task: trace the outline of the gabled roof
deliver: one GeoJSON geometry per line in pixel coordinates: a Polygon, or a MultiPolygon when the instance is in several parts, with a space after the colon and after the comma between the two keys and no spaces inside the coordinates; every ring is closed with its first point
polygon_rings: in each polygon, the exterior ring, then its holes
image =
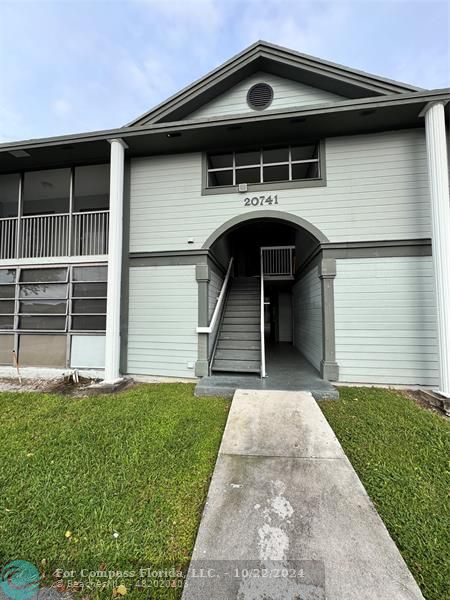
{"type": "Polygon", "coordinates": [[[258,41],[203,77],[131,122],[127,126],[144,125],[152,123],[177,121],[182,119],[208,102],[255,72],[263,71],[304,83],[311,86],[329,91],[347,98],[361,98],[421,91],[421,88],[377,76],[304,54],[263,41],[258,41]]]}

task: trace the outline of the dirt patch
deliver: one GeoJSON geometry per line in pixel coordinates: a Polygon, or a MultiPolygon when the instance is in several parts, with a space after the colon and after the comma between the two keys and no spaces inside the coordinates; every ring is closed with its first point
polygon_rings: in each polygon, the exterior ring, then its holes
{"type": "MultiPolygon", "coordinates": [[[[101,387],[97,388],[93,394],[92,385],[101,383],[101,379],[89,378],[78,376],[78,381],[74,381],[71,375],[50,379],[23,379],[21,384],[17,378],[0,378],[0,392],[34,392],[58,394],[74,397],[84,397],[100,393],[105,393],[101,387]]],[[[130,379],[126,386],[127,388],[134,384],[130,379]]],[[[106,392],[113,390],[105,390],[106,392]]]]}
{"type": "Polygon", "coordinates": [[[413,390],[401,390],[400,392],[419,406],[429,411],[437,414],[447,419],[450,419],[450,417],[446,415],[443,411],[426,401],[421,395],[419,391],[413,390]]]}

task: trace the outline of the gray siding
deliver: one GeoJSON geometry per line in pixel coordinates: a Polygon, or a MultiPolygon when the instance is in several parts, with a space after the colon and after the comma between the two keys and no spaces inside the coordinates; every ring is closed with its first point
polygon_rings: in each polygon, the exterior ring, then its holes
{"type": "Polygon", "coordinates": [[[336,350],[340,373],[339,380],[351,382],[434,385],[438,383],[437,346],[432,261],[431,257],[405,257],[401,258],[391,258],[338,260],[337,265],[335,287],[336,350]]]}
{"type": "Polygon", "coordinates": [[[324,103],[328,103],[345,100],[344,97],[291,80],[262,72],[255,74],[236,85],[229,90],[186,117],[188,119],[199,119],[243,113],[254,112],[247,104],[247,93],[250,87],[256,83],[263,82],[270,84],[274,91],[274,97],[269,110],[324,103]]]}
{"type": "MultiPolygon", "coordinates": [[[[218,297],[220,293],[224,277],[219,272],[210,268],[210,278],[208,290],[208,302],[209,322],[210,322],[216,306],[218,297]]],[[[209,355],[211,355],[214,345],[220,324],[220,320],[217,320],[215,326],[213,330],[209,336],[209,355]]]]}
{"type": "MultiPolygon", "coordinates": [[[[326,161],[327,185],[323,187],[279,190],[278,205],[269,207],[301,217],[316,226],[332,241],[347,241],[430,237],[430,217],[428,183],[424,130],[408,130],[404,131],[335,138],[326,140],[326,161]]],[[[131,222],[130,251],[182,250],[200,248],[209,236],[226,221],[240,214],[244,215],[261,209],[243,206],[245,194],[231,193],[202,197],[202,158],[200,153],[132,159],[131,167],[131,222]],[[187,244],[192,236],[195,244],[187,244]]]]}
{"type": "Polygon", "coordinates": [[[128,361],[128,373],[180,377],[194,377],[194,365],[197,358],[197,314],[198,294],[195,276],[195,266],[180,266],[131,267],[129,282],[130,291],[129,298],[128,361]]]}
{"type": "Polygon", "coordinates": [[[321,284],[319,277],[318,267],[315,267],[303,276],[295,285],[293,291],[294,346],[301,351],[305,358],[319,370],[321,361],[323,354],[322,331],[322,307],[321,284]]]}

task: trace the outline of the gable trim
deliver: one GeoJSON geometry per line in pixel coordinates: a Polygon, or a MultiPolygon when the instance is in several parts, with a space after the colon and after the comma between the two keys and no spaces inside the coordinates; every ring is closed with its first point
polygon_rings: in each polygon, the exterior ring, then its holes
{"type": "Polygon", "coordinates": [[[283,67],[306,72],[314,76],[359,89],[370,96],[423,91],[421,88],[392,80],[324,60],[265,42],[260,41],[247,48],[204,76],[131,122],[127,126],[144,125],[166,119],[174,112],[198,100],[198,106],[192,106],[187,109],[187,115],[218,95],[220,92],[202,101],[202,96],[212,92],[214,88],[230,80],[228,88],[234,85],[256,70],[261,70],[261,64],[270,65],[270,72],[284,76],[276,71],[283,67]]]}

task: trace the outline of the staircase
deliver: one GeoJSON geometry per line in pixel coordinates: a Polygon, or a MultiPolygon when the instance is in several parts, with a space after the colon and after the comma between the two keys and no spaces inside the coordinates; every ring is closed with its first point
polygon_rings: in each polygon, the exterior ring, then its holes
{"type": "Polygon", "coordinates": [[[250,277],[233,278],[224,310],[224,314],[219,333],[217,346],[211,369],[213,373],[223,372],[260,373],[261,366],[260,305],[260,284],[259,279],[250,277]]]}

